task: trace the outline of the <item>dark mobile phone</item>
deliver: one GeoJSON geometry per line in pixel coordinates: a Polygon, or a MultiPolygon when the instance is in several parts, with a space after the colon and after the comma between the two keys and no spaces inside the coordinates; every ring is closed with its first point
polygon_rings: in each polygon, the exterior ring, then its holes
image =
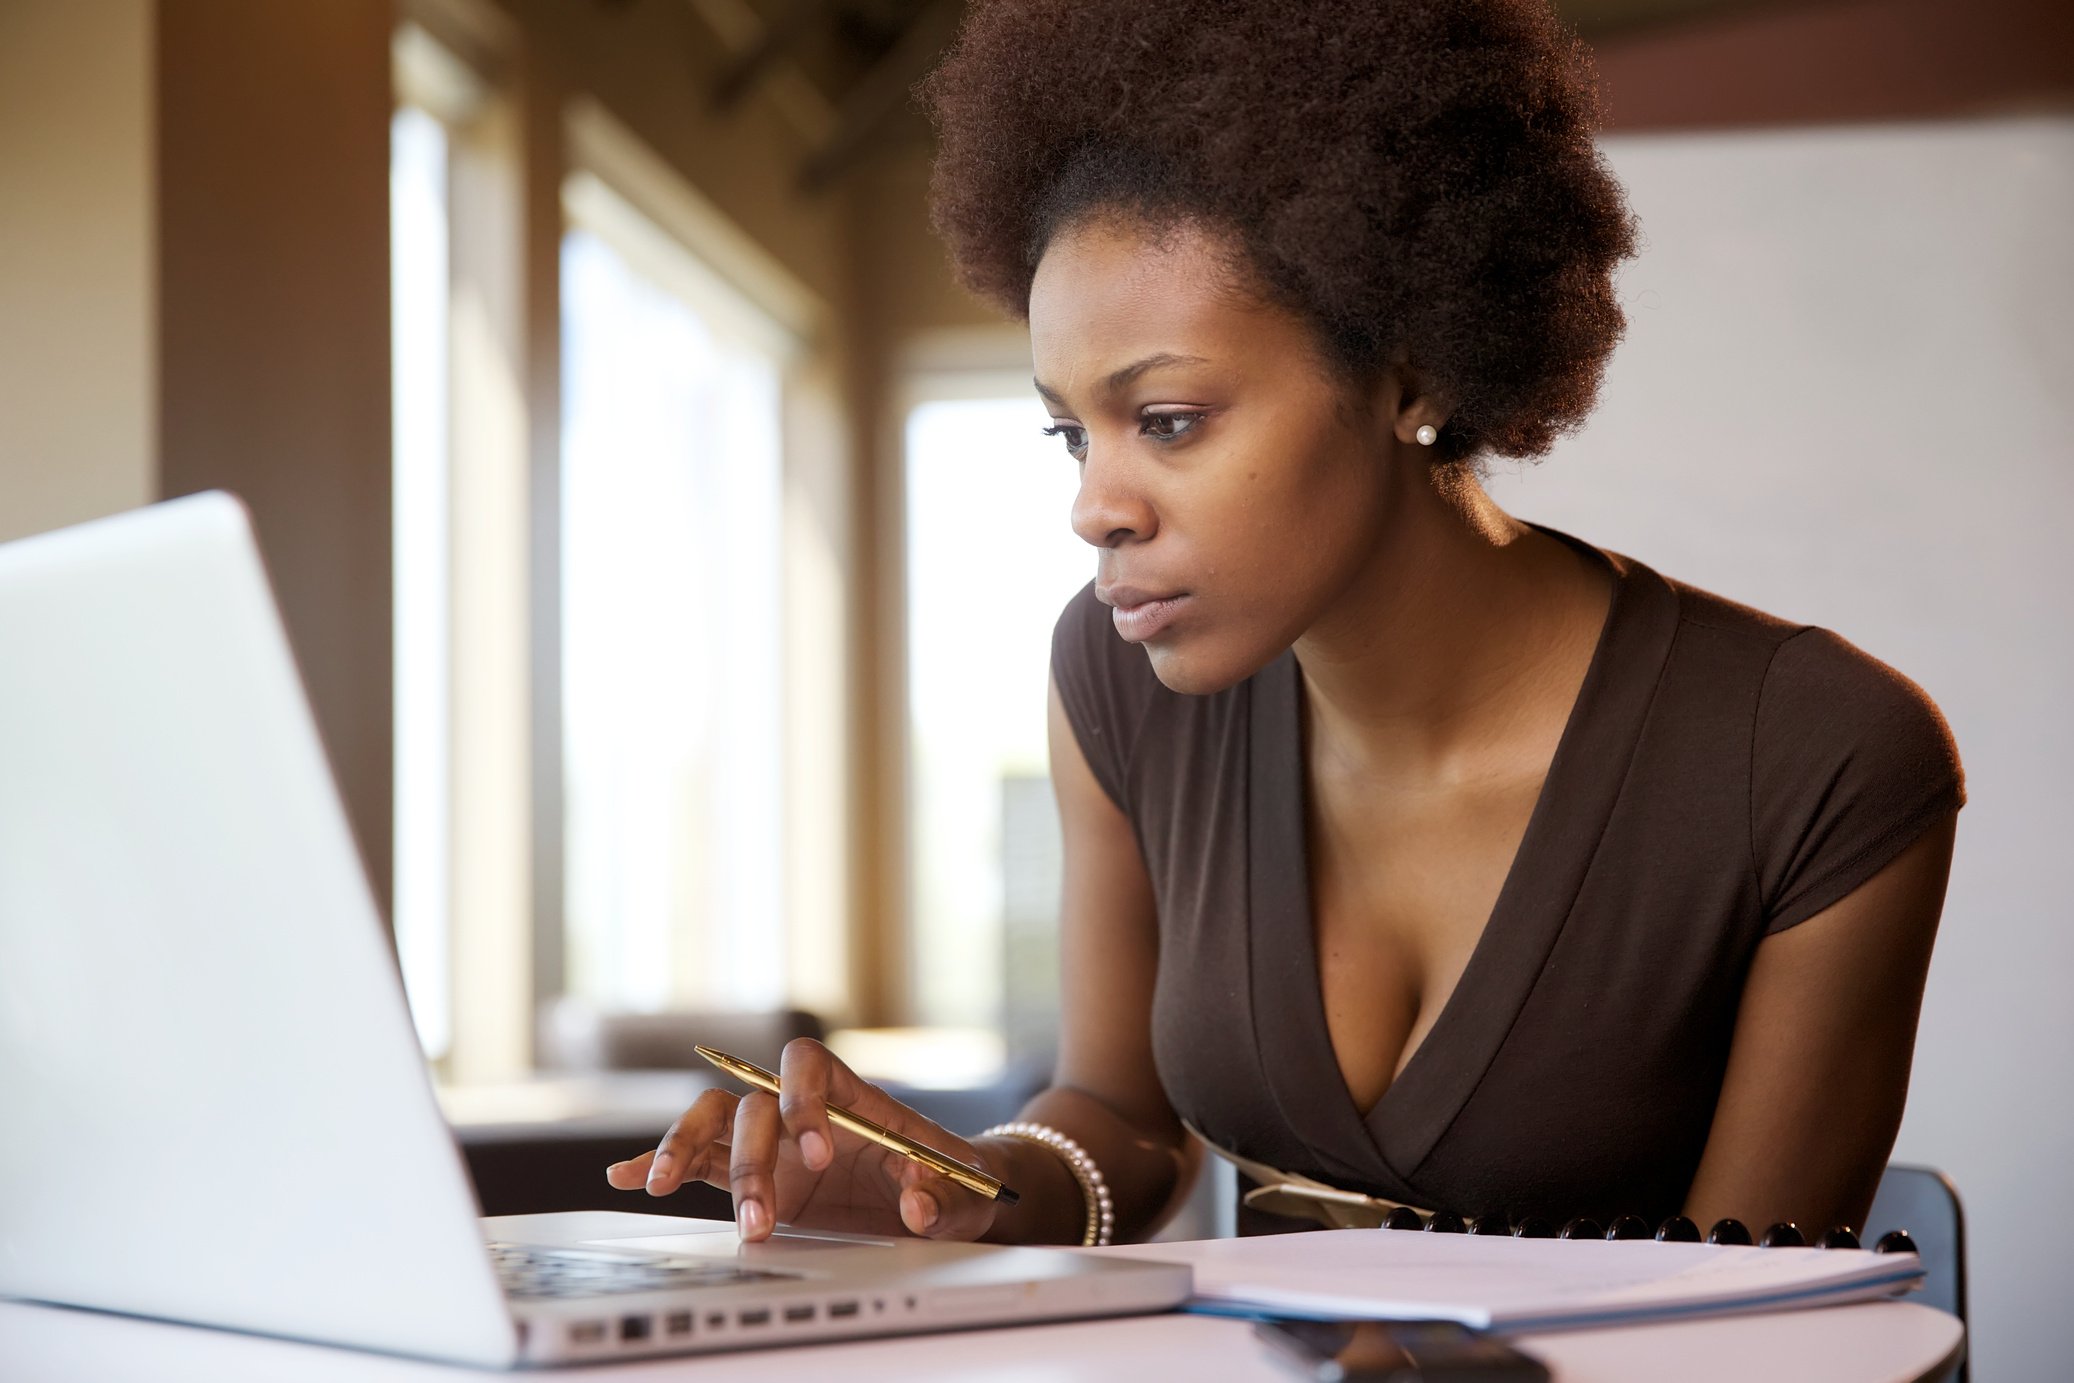
{"type": "Polygon", "coordinates": [[[1254,1330],[1282,1362],[1320,1383],[1543,1383],[1551,1377],[1543,1364],[1501,1340],[1452,1321],[1376,1321],[1274,1319],[1257,1322],[1254,1330]]]}

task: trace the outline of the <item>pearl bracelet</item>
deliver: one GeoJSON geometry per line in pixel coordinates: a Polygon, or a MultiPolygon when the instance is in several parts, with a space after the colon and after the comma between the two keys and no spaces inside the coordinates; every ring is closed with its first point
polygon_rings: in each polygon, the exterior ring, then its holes
{"type": "Polygon", "coordinates": [[[1111,1242],[1114,1221],[1113,1202],[1104,1178],[1096,1163],[1076,1141],[1050,1126],[1030,1121],[1014,1121],[987,1128],[979,1137],[999,1136],[1018,1139],[1043,1146],[1062,1159],[1082,1191],[1086,1213],[1082,1247],[1106,1246],[1111,1242]]]}

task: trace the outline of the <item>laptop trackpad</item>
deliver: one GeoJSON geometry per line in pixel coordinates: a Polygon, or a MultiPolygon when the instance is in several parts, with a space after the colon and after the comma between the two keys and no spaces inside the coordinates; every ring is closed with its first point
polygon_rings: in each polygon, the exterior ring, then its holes
{"type": "MultiPolygon", "coordinates": [[[[743,1247],[738,1231],[733,1226],[716,1226],[715,1230],[695,1232],[583,1240],[583,1246],[667,1254],[720,1258],[735,1258],[743,1247]]],[[[890,1247],[892,1241],[845,1237],[820,1237],[807,1232],[780,1231],[764,1242],[750,1247],[758,1256],[779,1252],[809,1250],[819,1252],[850,1248],[890,1247]]]]}

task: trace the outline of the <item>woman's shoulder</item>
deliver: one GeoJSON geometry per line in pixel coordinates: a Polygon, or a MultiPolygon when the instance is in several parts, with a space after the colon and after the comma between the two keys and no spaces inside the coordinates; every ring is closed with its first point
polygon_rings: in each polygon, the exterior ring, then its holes
{"type": "Polygon", "coordinates": [[[1050,666],[1052,680],[1081,750],[1099,784],[1121,806],[1127,799],[1126,784],[1138,729],[1152,703],[1164,692],[1143,650],[1125,642],[1115,632],[1108,607],[1097,601],[1092,581],[1069,599],[1054,628],[1050,666]]]}
{"type": "Polygon", "coordinates": [[[1259,674],[1212,693],[1182,693],[1162,684],[1144,648],[1126,641],[1116,633],[1109,608],[1099,603],[1090,584],[1069,600],[1054,629],[1050,673],[1076,740],[1099,783],[1127,814],[1150,799],[1166,805],[1202,786],[1204,773],[1213,774],[1247,733],[1249,694],[1259,674]]]}
{"type": "Polygon", "coordinates": [[[1114,672],[1109,665],[1115,661],[1107,644],[1122,642],[1114,636],[1109,610],[1096,598],[1094,581],[1088,581],[1068,600],[1057,621],[1053,633],[1052,657],[1055,669],[1063,661],[1078,669],[1083,668],[1090,672],[1114,672]]]}
{"type": "Polygon", "coordinates": [[[1150,698],[1160,685],[1143,650],[1125,642],[1115,633],[1110,610],[1097,599],[1093,582],[1089,582],[1070,598],[1056,622],[1052,637],[1051,672],[1070,704],[1074,695],[1122,701],[1135,706],[1150,698]]]}
{"type": "Polygon", "coordinates": [[[1665,578],[1677,599],[1679,623],[1692,631],[1706,630],[1741,645],[1745,657],[1762,670],[1757,719],[1760,731],[1793,739],[1796,729],[1804,734],[1838,730],[1900,732],[1911,740],[1932,739],[1956,760],[1947,724],[1933,699],[1910,677],[1827,627],[1792,621],[1685,583],[1665,578]]]}
{"type": "Polygon", "coordinates": [[[1750,809],[1753,853],[1771,931],[1781,930],[1817,913],[1871,876],[1933,822],[1958,809],[1965,801],[1964,773],[1955,740],[1940,707],[1916,681],[1829,628],[1788,620],[1674,580],[1682,630],[1737,647],[1757,690],[1748,731],[1750,809]]]}

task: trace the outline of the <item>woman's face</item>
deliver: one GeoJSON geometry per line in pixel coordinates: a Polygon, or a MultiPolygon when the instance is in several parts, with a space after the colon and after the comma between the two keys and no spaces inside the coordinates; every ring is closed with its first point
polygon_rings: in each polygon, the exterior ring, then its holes
{"type": "Polygon", "coordinates": [[[1175,691],[1202,694],[1224,689],[1257,671],[1321,619],[1372,555],[1389,505],[1386,483],[1396,394],[1386,387],[1375,412],[1357,407],[1320,357],[1310,331],[1298,317],[1238,288],[1219,243],[1197,229],[1157,236],[1097,221],[1055,236],[1036,269],[1029,309],[1037,387],[1081,473],[1072,517],[1075,533],[1098,549],[1097,594],[1112,608],[1119,635],[1146,647],[1157,677],[1175,691]]]}

